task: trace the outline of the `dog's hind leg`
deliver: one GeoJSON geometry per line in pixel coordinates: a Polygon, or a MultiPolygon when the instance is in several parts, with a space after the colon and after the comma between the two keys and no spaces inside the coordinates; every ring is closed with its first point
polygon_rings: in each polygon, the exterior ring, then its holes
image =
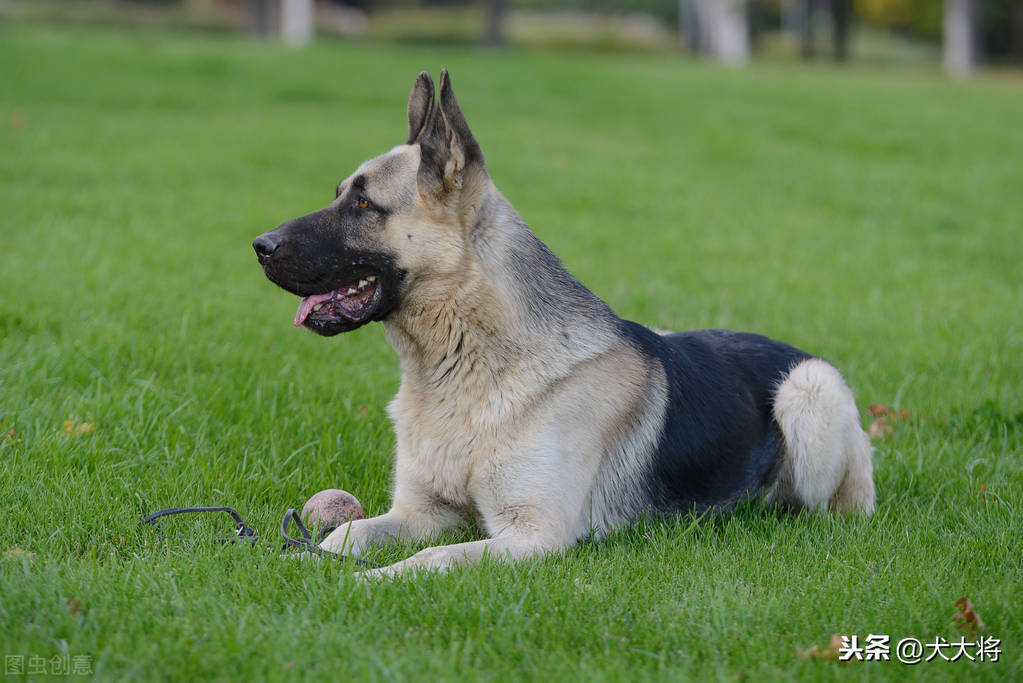
{"type": "Polygon", "coordinates": [[[453,568],[479,562],[486,554],[497,560],[517,560],[562,549],[567,544],[548,542],[538,537],[511,535],[503,537],[492,538],[450,545],[425,548],[409,558],[388,566],[359,572],[357,576],[362,579],[391,577],[408,572],[430,571],[445,572],[453,568]]]}
{"type": "Polygon", "coordinates": [[[852,391],[836,368],[822,359],[807,359],[793,368],[777,389],[773,405],[774,416],[782,434],[785,446],[776,486],[770,498],[775,502],[798,509],[874,512],[875,491],[872,476],[871,444],[862,427],[852,391]]]}

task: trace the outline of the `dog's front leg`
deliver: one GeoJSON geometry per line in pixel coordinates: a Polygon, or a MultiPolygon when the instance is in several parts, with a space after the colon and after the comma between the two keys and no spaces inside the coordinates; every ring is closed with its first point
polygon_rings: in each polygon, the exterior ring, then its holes
{"type": "Polygon", "coordinates": [[[508,560],[516,560],[539,554],[561,550],[566,544],[550,542],[538,537],[520,536],[515,535],[449,545],[429,547],[404,560],[385,567],[363,571],[356,575],[362,578],[375,578],[392,577],[404,572],[433,571],[444,572],[451,568],[478,562],[486,555],[497,559],[508,560]]]}
{"type": "Polygon", "coordinates": [[[368,548],[374,545],[381,545],[391,538],[422,540],[459,524],[463,521],[463,516],[453,509],[423,500],[406,500],[400,502],[396,500],[389,512],[372,518],[357,520],[339,526],[321,542],[320,547],[331,552],[358,557],[368,548]]]}

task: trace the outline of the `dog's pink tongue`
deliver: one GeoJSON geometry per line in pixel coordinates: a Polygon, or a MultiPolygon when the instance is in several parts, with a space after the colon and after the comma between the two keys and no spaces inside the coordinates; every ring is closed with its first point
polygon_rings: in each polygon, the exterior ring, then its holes
{"type": "Polygon", "coordinates": [[[330,300],[333,296],[333,292],[329,292],[324,294],[312,295],[303,299],[300,303],[294,319],[294,326],[301,326],[312,310],[317,304],[330,300]]]}

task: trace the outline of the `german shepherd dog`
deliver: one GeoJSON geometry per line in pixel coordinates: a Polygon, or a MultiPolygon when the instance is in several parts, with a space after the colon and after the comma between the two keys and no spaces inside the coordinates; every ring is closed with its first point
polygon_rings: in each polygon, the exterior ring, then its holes
{"type": "Polygon", "coordinates": [[[832,364],[790,346],[758,335],[721,330],[661,333],[622,319],[570,274],[529,228],[491,181],[481,151],[456,100],[445,69],[437,98],[428,72],[417,76],[408,103],[408,141],[363,164],[337,186],[335,199],[326,208],[289,221],[255,239],[253,245],[267,278],[302,299],[293,323],[328,337],[379,320],[400,360],[401,387],[388,409],[397,433],[393,504],[386,514],[344,524],[322,541],[322,549],[356,555],[393,537],[424,540],[475,517],[488,539],[428,548],[369,575],[392,575],[409,570],[443,570],[491,556],[514,559],[563,550],[590,533],[598,537],[647,513],[662,514],[725,508],[748,496],[760,496],[791,509],[874,511],[871,449],[850,388],[832,364]]]}

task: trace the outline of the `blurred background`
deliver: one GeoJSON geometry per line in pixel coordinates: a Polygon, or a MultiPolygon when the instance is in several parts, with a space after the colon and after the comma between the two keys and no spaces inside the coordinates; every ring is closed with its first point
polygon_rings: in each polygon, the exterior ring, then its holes
{"type": "Polygon", "coordinates": [[[840,63],[940,65],[953,75],[966,76],[978,68],[1023,66],[1023,0],[0,0],[0,17],[28,20],[185,27],[238,32],[300,46],[319,36],[426,43],[481,43],[493,46],[533,46],[613,50],[677,52],[738,65],[761,59],[833,60],[840,63]]]}

